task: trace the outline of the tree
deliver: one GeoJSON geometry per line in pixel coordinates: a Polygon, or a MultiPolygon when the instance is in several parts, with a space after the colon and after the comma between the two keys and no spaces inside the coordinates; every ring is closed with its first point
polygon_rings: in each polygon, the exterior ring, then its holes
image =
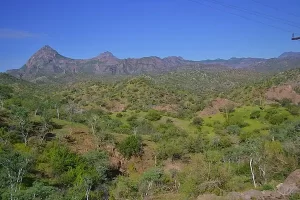
{"type": "Polygon", "coordinates": [[[221,108],[220,107],[219,111],[224,113],[226,120],[227,121],[229,121],[229,113],[233,112],[234,110],[234,105],[230,103],[228,104],[227,104],[221,108]]]}
{"type": "MultiPolygon", "coordinates": [[[[39,199],[45,199],[50,200],[51,198],[52,200],[51,195],[55,195],[58,191],[58,189],[52,186],[45,185],[44,183],[35,181],[31,187],[25,190],[24,189],[19,191],[17,195],[16,195],[18,200],[39,199]]],[[[57,197],[56,200],[58,200],[57,197]]]]}
{"type": "Polygon", "coordinates": [[[11,87],[3,85],[0,85],[0,105],[3,110],[4,104],[4,100],[7,99],[11,98],[12,97],[13,89],[11,87]]]}
{"type": "Polygon", "coordinates": [[[129,136],[118,145],[119,150],[125,157],[129,159],[133,156],[136,155],[140,155],[142,152],[142,141],[141,137],[134,135],[130,135],[132,136],[129,136]]]}
{"type": "Polygon", "coordinates": [[[88,122],[89,126],[91,127],[92,133],[94,136],[96,132],[96,127],[99,122],[99,118],[98,115],[93,114],[89,117],[88,122]]]}
{"type": "Polygon", "coordinates": [[[3,176],[4,174],[4,180],[6,184],[9,188],[9,192],[10,200],[15,200],[16,198],[16,194],[19,192],[22,181],[24,176],[28,170],[29,168],[30,160],[27,156],[23,155],[22,154],[11,149],[6,149],[1,152],[0,153],[0,171],[3,176]]]}
{"type": "Polygon", "coordinates": [[[30,124],[29,117],[29,111],[22,107],[15,107],[12,112],[12,114],[13,120],[17,122],[17,126],[18,130],[20,133],[24,141],[24,144],[27,145],[29,133],[30,124]]]}
{"type": "Polygon", "coordinates": [[[69,120],[72,121],[73,119],[74,114],[77,112],[77,108],[76,104],[72,101],[68,101],[68,103],[66,107],[66,112],[67,112],[69,116],[69,120]]]}
{"type": "Polygon", "coordinates": [[[96,172],[95,175],[94,179],[98,182],[103,182],[106,180],[107,172],[109,166],[109,162],[108,157],[106,153],[102,151],[90,151],[92,152],[88,152],[84,157],[87,163],[89,163],[89,166],[96,172]]]}
{"type": "Polygon", "coordinates": [[[45,102],[43,106],[40,109],[40,114],[42,123],[41,130],[40,130],[42,135],[41,136],[41,141],[45,141],[44,140],[47,134],[52,128],[51,122],[52,118],[50,111],[50,104],[49,106],[48,102],[45,102]]]}
{"type": "Polygon", "coordinates": [[[162,176],[163,178],[163,170],[162,170],[158,168],[151,168],[143,173],[139,184],[140,191],[142,194],[142,196],[148,196],[152,189],[159,185],[162,185],[163,181],[162,176]]]}

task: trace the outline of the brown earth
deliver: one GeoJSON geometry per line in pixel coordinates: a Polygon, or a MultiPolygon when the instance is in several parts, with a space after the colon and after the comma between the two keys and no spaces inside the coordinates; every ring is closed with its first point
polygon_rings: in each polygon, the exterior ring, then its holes
{"type": "Polygon", "coordinates": [[[185,164],[180,161],[171,161],[171,159],[169,159],[165,161],[164,164],[164,169],[166,172],[175,171],[180,171],[184,168],[185,164]]]}
{"type": "Polygon", "coordinates": [[[220,112],[219,110],[226,107],[227,106],[238,106],[238,104],[230,100],[222,98],[217,98],[211,102],[210,106],[209,106],[205,108],[201,111],[199,112],[199,116],[203,117],[208,116],[215,115],[213,114],[218,114],[220,112]]]}
{"type": "Polygon", "coordinates": [[[273,87],[270,88],[265,94],[267,100],[279,101],[285,99],[290,99],[294,104],[298,104],[300,101],[300,95],[295,92],[293,88],[293,86],[288,84],[289,85],[284,85],[273,87]]]}
{"type": "Polygon", "coordinates": [[[127,173],[129,168],[133,166],[133,170],[138,173],[142,173],[151,167],[155,167],[155,161],[154,150],[149,146],[146,143],[143,148],[143,155],[139,156],[133,157],[129,160],[123,157],[121,153],[117,149],[114,144],[102,144],[97,142],[97,138],[92,135],[93,134],[88,133],[83,130],[77,129],[79,130],[74,130],[70,132],[70,134],[65,136],[64,139],[68,145],[71,150],[79,154],[84,154],[90,151],[99,149],[107,152],[109,158],[110,166],[114,169],[118,170],[123,173],[127,173]]]}
{"type": "Polygon", "coordinates": [[[69,134],[65,136],[64,135],[64,139],[67,143],[70,149],[74,152],[81,154],[87,153],[88,151],[95,150],[97,149],[97,145],[96,145],[94,136],[86,131],[85,129],[77,129],[73,130],[71,129],[69,134]]]}
{"type": "Polygon", "coordinates": [[[110,101],[105,107],[108,111],[113,112],[121,112],[125,110],[126,109],[126,105],[118,101],[112,100],[114,101],[110,101]]]}
{"type": "Polygon", "coordinates": [[[159,105],[153,106],[153,109],[159,111],[169,112],[173,112],[173,113],[177,111],[178,107],[178,105],[174,104],[168,104],[164,105],[159,105]]]}

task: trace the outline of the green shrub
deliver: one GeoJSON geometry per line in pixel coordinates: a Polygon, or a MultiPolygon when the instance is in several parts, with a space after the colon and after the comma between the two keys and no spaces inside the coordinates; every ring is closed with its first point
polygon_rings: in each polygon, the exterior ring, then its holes
{"type": "Polygon", "coordinates": [[[288,119],[287,116],[288,115],[282,114],[277,114],[270,116],[269,121],[269,122],[274,125],[278,125],[282,123],[288,119]]]}
{"type": "Polygon", "coordinates": [[[260,117],[261,113],[258,109],[257,111],[253,111],[250,115],[250,119],[258,119],[260,117]]]}
{"type": "Polygon", "coordinates": [[[127,177],[123,176],[118,176],[114,182],[114,186],[113,184],[112,189],[110,192],[110,196],[114,199],[136,199],[136,198],[138,195],[138,184],[127,177]]]}
{"type": "Polygon", "coordinates": [[[4,99],[7,99],[12,97],[13,90],[14,89],[9,86],[4,85],[0,85],[0,97],[4,99]]]}
{"type": "Polygon", "coordinates": [[[263,191],[266,190],[274,190],[274,187],[271,185],[269,184],[265,184],[261,186],[261,190],[263,191]]]}
{"type": "Polygon", "coordinates": [[[271,117],[272,116],[278,113],[278,112],[279,111],[274,108],[270,108],[272,109],[268,109],[266,112],[265,119],[269,120],[271,117]]]}
{"type": "Polygon", "coordinates": [[[299,94],[300,94],[300,86],[297,86],[293,88],[296,93],[299,94]]]}
{"type": "Polygon", "coordinates": [[[138,125],[138,119],[137,115],[133,115],[127,118],[127,122],[128,122],[130,126],[135,127],[138,125]]]}
{"type": "Polygon", "coordinates": [[[294,194],[289,197],[289,200],[299,200],[300,198],[300,194],[296,193],[298,194],[294,194]]]}
{"type": "Polygon", "coordinates": [[[137,129],[139,134],[154,134],[156,131],[154,127],[151,123],[150,121],[144,119],[137,122],[137,129]]]}
{"type": "Polygon", "coordinates": [[[285,107],[291,105],[289,104],[293,104],[292,103],[291,99],[283,98],[285,99],[283,99],[278,102],[282,105],[281,106],[285,107]]]}
{"type": "Polygon", "coordinates": [[[300,107],[296,105],[289,105],[286,107],[289,112],[293,115],[299,115],[300,111],[300,107]]]}
{"type": "Polygon", "coordinates": [[[168,124],[172,124],[173,122],[173,120],[169,118],[166,120],[167,125],[168,124]]]}
{"type": "Polygon", "coordinates": [[[145,117],[147,119],[151,121],[156,121],[160,120],[162,116],[161,115],[158,111],[152,110],[150,110],[145,117]]]}
{"type": "Polygon", "coordinates": [[[195,117],[192,122],[192,124],[198,126],[202,126],[204,121],[201,117],[195,117]]]}
{"type": "Polygon", "coordinates": [[[119,152],[120,151],[123,155],[123,156],[129,159],[133,156],[136,155],[140,155],[142,152],[142,141],[141,137],[134,135],[130,135],[132,136],[129,136],[118,145],[119,152]]]}
{"type": "Polygon", "coordinates": [[[249,126],[249,124],[242,119],[236,116],[234,117],[230,117],[229,120],[228,119],[225,125],[229,126],[232,125],[236,125],[240,127],[241,128],[249,126]]]}
{"type": "Polygon", "coordinates": [[[118,113],[117,112],[116,117],[121,118],[123,117],[123,114],[122,113],[118,113]]]}
{"type": "Polygon", "coordinates": [[[226,129],[229,134],[239,135],[241,132],[241,128],[237,125],[231,125],[226,128],[226,129]]]}
{"type": "Polygon", "coordinates": [[[171,139],[173,140],[164,141],[159,144],[158,149],[158,158],[163,160],[168,158],[177,159],[181,158],[184,154],[186,149],[184,144],[181,140],[171,139]]]}

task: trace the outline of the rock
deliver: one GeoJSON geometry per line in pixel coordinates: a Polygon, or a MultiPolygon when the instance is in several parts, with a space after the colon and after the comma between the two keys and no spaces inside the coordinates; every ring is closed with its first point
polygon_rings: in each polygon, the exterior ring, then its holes
{"type": "Polygon", "coordinates": [[[286,197],[285,196],[280,194],[279,192],[275,191],[263,191],[262,193],[265,200],[285,200],[288,198],[286,197]]]}
{"type": "Polygon", "coordinates": [[[291,173],[286,179],[283,183],[278,186],[278,192],[283,195],[289,195],[294,194],[300,192],[300,169],[297,169],[297,170],[291,173]]]}
{"type": "Polygon", "coordinates": [[[241,200],[242,198],[242,194],[238,192],[232,192],[228,193],[227,197],[226,195],[227,199],[234,200],[241,200]]]}
{"type": "Polygon", "coordinates": [[[204,194],[199,196],[198,196],[197,200],[225,200],[225,197],[221,197],[214,194],[204,194]]]}
{"type": "Polygon", "coordinates": [[[261,191],[255,190],[248,190],[250,191],[243,192],[242,195],[242,199],[245,200],[250,200],[254,199],[259,200],[264,200],[263,193],[261,191]]]}

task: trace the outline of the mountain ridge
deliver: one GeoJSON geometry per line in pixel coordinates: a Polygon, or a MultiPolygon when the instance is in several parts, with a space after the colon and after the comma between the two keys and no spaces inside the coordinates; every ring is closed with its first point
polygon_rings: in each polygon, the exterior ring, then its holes
{"type": "Polygon", "coordinates": [[[45,76],[54,76],[62,74],[73,74],[82,73],[100,75],[128,75],[148,73],[160,73],[177,70],[192,69],[211,69],[213,70],[218,69],[241,68],[252,69],[258,71],[277,71],[294,68],[300,66],[300,52],[285,52],[278,57],[269,59],[261,58],[253,58],[249,57],[243,58],[239,58],[233,57],[229,59],[221,59],[197,61],[187,60],[179,56],[170,56],[162,58],[157,56],[152,56],[137,58],[127,58],[123,59],[116,57],[113,53],[106,51],[92,58],[84,59],[75,59],[63,56],[57,51],[48,45],[45,45],[32,55],[26,63],[19,69],[8,70],[7,73],[17,77],[22,77],[29,80],[45,76]]]}
{"type": "Polygon", "coordinates": [[[32,79],[44,76],[50,76],[62,74],[74,74],[78,73],[97,74],[105,75],[128,74],[155,73],[159,73],[179,69],[192,67],[192,68],[196,67],[198,69],[207,68],[207,65],[197,61],[190,61],[178,56],[171,56],[163,58],[153,56],[138,58],[130,58],[122,59],[118,58],[108,51],[102,53],[95,57],[88,59],[75,59],[66,57],[60,54],[49,45],[45,45],[35,53],[31,57],[24,66],[19,69],[8,70],[7,73],[27,79],[32,79]]]}

